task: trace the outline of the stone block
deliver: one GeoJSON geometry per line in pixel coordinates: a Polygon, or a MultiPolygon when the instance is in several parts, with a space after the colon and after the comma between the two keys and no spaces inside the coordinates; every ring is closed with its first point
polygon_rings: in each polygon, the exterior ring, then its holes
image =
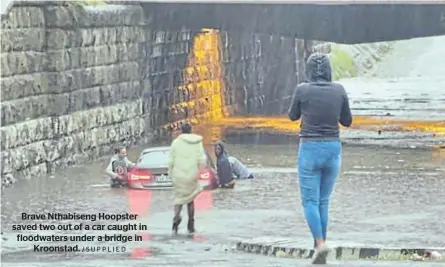
{"type": "Polygon", "coordinates": [[[94,46],[84,47],[79,47],[66,49],[50,50],[48,53],[48,71],[62,71],[71,69],[93,67],[95,66],[108,65],[138,60],[145,57],[144,56],[143,50],[140,44],[134,43],[121,43],[123,44],[94,46]]]}
{"type": "Polygon", "coordinates": [[[47,58],[45,53],[40,52],[28,51],[22,52],[0,53],[1,61],[1,76],[3,77],[20,74],[25,74],[29,73],[42,72],[45,68],[47,62],[47,58]]]}
{"type": "Polygon", "coordinates": [[[59,122],[58,127],[60,135],[69,135],[76,132],[79,132],[114,124],[142,115],[141,100],[136,100],[138,101],[124,103],[111,106],[97,108],[88,110],[83,110],[59,117],[59,122]]]}
{"type": "Polygon", "coordinates": [[[79,30],[81,37],[82,42],[81,44],[82,46],[95,45],[95,46],[102,45],[117,43],[139,43],[145,41],[145,32],[142,27],[134,26],[118,26],[111,28],[88,28],[79,30]]]}
{"type": "Polygon", "coordinates": [[[78,30],[78,34],[80,41],[80,46],[84,47],[91,46],[111,45],[117,43],[118,43],[117,39],[121,37],[118,36],[118,28],[110,27],[104,28],[83,28],[78,30]]]}
{"type": "Polygon", "coordinates": [[[46,14],[46,26],[53,28],[74,27],[72,26],[93,28],[126,25],[142,25],[145,23],[144,16],[141,6],[108,5],[104,8],[99,6],[90,6],[70,5],[64,6],[58,5],[60,6],[48,6],[45,8],[46,14]]]}
{"type": "Polygon", "coordinates": [[[78,90],[69,93],[65,93],[48,95],[49,102],[48,100],[49,105],[48,108],[50,108],[49,115],[56,115],[58,116],[67,114],[79,110],[92,108],[100,105],[100,88],[96,87],[95,88],[78,90]]]}
{"type": "Polygon", "coordinates": [[[77,154],[67,155],[65,157],[57,159],[58,160],[51,161],[47,163],[48,173],[52,173],[62,168],[64,168],[78,164],[87,163],[91,163],[91,157],[89,157],[89,153],[85,153],[81,154],[77,154]]]}
{"type": "Polygon", "coordinates": [[[51,162],[62,158],[69,157],[75,154],[76,148],[82,145],[83,140],[79,139],[75,139],[71,136],[66,137],[62,137],[57,139],[51,140],[45,140],[43,146],[47,154],[47,162],[51,162]]]}
{"type": "Polygon", "coordinates": [[[68,93],[49,95],[49,104],[51,108],[50,115],[64,115],[73,112],[94,108],[100,106],[112,105],[128,101],[139,99],[141,94],[141,88],[139,80],[134,82],[120,83],[86,89],[78,90],[68,93]]]}
{"type": "Polygon", "coordinates": [[[141,59],[145,59],[146,56],[144,52],[145,52],[142,43],[126,43],[121,45],[119,44],[115,46],[114,46],[117,52],[117,57],[119,60],[119,62],[138,61],[141,59]]]}
{"type": "Polygon", "coordinates": [[[84,9],[79,5],[45,5],[45,19],[46,27],[51,28],[62,28],[77,27],[82,24],[82,21],[86,19],[87,15],[84,9]]]}
{"type": "Polygon", "coordinates": [[[1,33],[1,50],[4,54],[6,52],[17,51],[43,51],[43,47],[45,42],[45,30],[42,28],[20,28],[18,29],[2,29],[0,33],[1,33]]]}
{"type": "Polygon", "coordinates": [[[73,30],[63,29],[47,29],[46,32],[47,43],[47,47],[49,50],[56,49],[70,48],[73,47],[80,46],[81,40],[76,34],[77,32],[73,30]]]}
{"type": "Polygon", "coordinates": [[[146,38],[145,32],[143,28],[138,26],[118,26],[114,27],[94,28],[78,28],[74,30],[66,29],[46,29],[47,42],[47,46],[49,50],[78,47],[99,46],[126,43],[138,43],[145,42],[146,38]]]}
{"type": "MultiPolygon", "coordinates": [[[[91,162],[92,159],[96,159],[103,156],[110,154],[115,144],[123,144],[121,143],[130,144],[144,144],[151,143],[153,139],[153,134],[150,132],[144,132],[143,135],[138,137],[138,139],[133,138],[125,140],[121,140],[115,143],[112,142],[85,149],[77,147],[73,152],[68,151],[69,153],[62,158],[57,159],[53,161],[48,162],[48,172],[53,172],[58,169],[66,167],[72,165],[87,162],[91,162]]],[[[123,123],[111,126],[114,127],[127,127],[127,123],[123,122],[123,123]]],[[[146,130],[150,130],[147,127],[146,130]]],[[[141,126],[145,127],[144,125],[141,126]]]]}
{"type": "Polygon", "coordinates": [[[69,48],[66,49],[51,50],[47,52],[48,60],[48,68],[47,66],[48,71],[55,72],[67,70],[80,67],[80,52],[78,48],[71,49],[69,48]]]}
{"type": "MultiPolygon", "coordinates": [[[[56,141],[46,142],[46,146],[48,149],[48,157],[49,161],[53,161],[59,158],[63,158],[66,156],[87,153],[99,147],[121,143],[127,140],[140,139],[145,133],[146,129],[145,120],[141,117],[137,117],[114,124],[88,130],[80,132],[76,132],[68,136],[62,137],[56,141]]],[[[98,155],[88,155],[92,158],[97,158],[98,155]]]]}
{"type": "Polygon", "coordinates": [[[187,41],[192,40],[192,32],[189,30],[182,30],[182,31],[178,33],[178,41],[187,41]]]}
{"type": "Polygon", "coordinates": [[[1,150],[4,150],[28,144],[47,139],[51,139],[55,136],[55,132],[54,121],[51,117],[46,117],[42,118],[36,119],[10,125],[0,128],[1,136],[1,150]]]}
{"type": "Polygon", "coordinates": [[[80,53],[79,62],[80,67],[88,67],[115,64],[119,62],[119,59],[117,51],[117,47],[114,45],[103,45],[99,46],[94,46],[78,48],[80,53]]]}
{"type": "Polygon", "coordinates": [[[111,5],[107,5],[107,7],[93,6],[85,6],[84,9],[85,13],[85,17],[80,22],[82,27],[105,27],[110,26],[133,25],[142,25],[145,23],[144,18],[144,14],[142,8],[139,6],[111,5]]]}
{"type": "Polygon", "coordinates": [[[44,94],[48,92],[48,78],[46,73],[33,73],[31,74],[27,74],[19,75],[8,77],[4,77],[0,80],[1,88],[0,86],[1,93],[1,97],[2,101],[6,101],[13,100],[29,96],[36,95],[44,94]]]}
{"type": "Polygon", "coordinates": [[[112,105],[123,102],[128,101],[132,101],[141,98],[142,94],[142,87],[140,81],[130,81],[132,82],[127,82],[102,86],[100,91],[101,97],[101,104],[105,106],[106,105],[112,105]]]}
{"type": "Polygon", "coordinates": [[[83,68],[60,72],[52,73],[48,75],[49,83],[49,91],[52,93],[56,93],[69,92],[80,89],[92,88],[92,87],[130,81],[135,81],[140,79],[139,63],[135,62],[126,62],[118,64],[103,66],[98,66],[87,68],[83,68]]]}
{"type": "Polygon", "coordinates": [[[45,162],[47,159],[47,151],[45,150],[44,141],[40,141],[26,145],[2,151],[1,152],[2,174],[11,173],[28,168],[35,165],[45,162]]]}
{"type": "Polygon", "coordinates": [[[0,103],[1,111],[1,125],[6,126],[13,123],[17,123],[47,115],[52,108],[46,95],[40,95],[38,96],[33,96],[21,99],[3,102],[0,103]]]}
{"type": "Polygon", "coordinates": [[[39,28],[44,26],[44,17],[43,10],[39,7],[15,6],[14,5],[8,14],[7,20],[2,21],[2,29],[31,28],[39,28]]]}

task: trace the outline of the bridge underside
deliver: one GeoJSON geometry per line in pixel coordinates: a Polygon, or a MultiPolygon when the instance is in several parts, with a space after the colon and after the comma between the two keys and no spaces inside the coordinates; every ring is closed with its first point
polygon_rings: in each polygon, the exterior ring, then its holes
{"type": "Polygon", "coordinates": [[[445,35],[445,4],[324,4],[254,4],[242,3],[238,4],[210,3],[143,3],[144,9],[154,20],[157,27],[174,30],[184,28],[195,29],[212,28],[230,31],[252,32],[292,36],[296,38],[335,42],[340,43],[358,43],[388,41],[440,35],[445,35]]]}

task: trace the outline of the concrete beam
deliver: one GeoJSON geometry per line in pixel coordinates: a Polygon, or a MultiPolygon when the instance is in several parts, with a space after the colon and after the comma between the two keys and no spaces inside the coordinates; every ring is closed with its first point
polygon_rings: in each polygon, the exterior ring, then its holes
{"type": "Polygon", "coordinates": [[[398,4],[333,4],[305,4],[298,1],[276,4],[262,3],[198,3],[192,3],[141,3],[159,27],[169,29],[175,29],[183,27],[194,29],[213,28],[229,31],[254,32],[295,37],[297,38],[336,42],[341,43],[358,43],[388,41],[440,35],[445,35],[445,3],[417,4],[412,3],[398,4]]]}

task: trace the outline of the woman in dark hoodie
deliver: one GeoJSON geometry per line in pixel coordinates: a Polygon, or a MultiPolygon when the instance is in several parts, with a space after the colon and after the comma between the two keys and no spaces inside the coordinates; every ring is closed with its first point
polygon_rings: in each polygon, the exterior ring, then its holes
{"type": "Polygon", "coordinates": [[[328,207],[330,196],[333,191],[336,179],[340,171],[342,147],[339,136],[339,123],[348,128],[352,123],[352,117],[348,97],[343,86],[331,81],[331,68],[329,59],[325,54],[315,53],[308,58],[306,67],[307,82],[297,86],[289,112],[289,118],[293,121],[301,119],[300,142],[298,156],[298,172],[302,203],[306,219],[315,242],[316,252],[313,259],[313,264],[324,264],[329,250],[325,243],[328,219],[328,207]]]}
{"type": "Polygon", "coordinates": [[[222,188],[233,188],[235,183],[233,176],[232,168],[225,150],[224,144],[222,141],[218,141],[215,145],[215,153],[217,160],[217,173],[219,182],[219,186],[222,188]]]}

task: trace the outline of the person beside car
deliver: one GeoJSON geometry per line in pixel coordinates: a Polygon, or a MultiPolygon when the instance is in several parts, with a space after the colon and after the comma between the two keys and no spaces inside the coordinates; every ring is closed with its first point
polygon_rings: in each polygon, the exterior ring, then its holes
{"type": "Polygon", "coordinates": [[[231,165],[233,173],[236,179],[253,179],[254,177],[253,175],[247,167],[240,161],[236,158],[232,156],[229,156],[228,159],[231,165]]]}
{"type": "Polygon", "coordinates": [[[116,188],[123,187],[127,185],[127,176],[129,169],[133,168],[136,165],[128,159],[127,154],[127,150],[125,146],[120,146],[114,149],[114,154],[111,158],[105,172],[110,178],[110,183],[112,188],[116,188]]]}
{"type": "Polygon", "coordinates": [[[221,141],[219,141],[214,145],[215,155],[217,159],[217,173],[219,182],[219,186],[222,188],[234,188],[235,182],[235,180],[233,176],[233,171],[226,152],[225,149],[224,143],[221,141]]]}

